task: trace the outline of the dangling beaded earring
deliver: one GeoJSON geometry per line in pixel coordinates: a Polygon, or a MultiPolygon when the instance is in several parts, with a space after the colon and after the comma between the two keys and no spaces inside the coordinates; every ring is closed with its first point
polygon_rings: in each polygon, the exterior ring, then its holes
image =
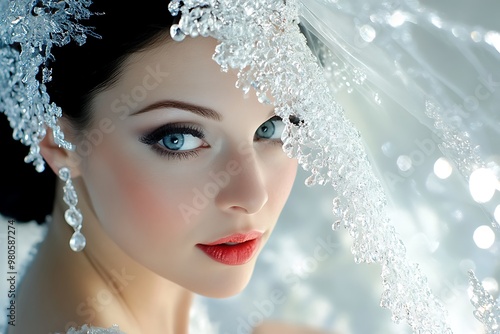
{"type": "Polygon", "coordinates": [[[64,193],[63,199],[69,207],[65,212],[64,216],[66,221],[74,230],[74,232],[69,242],[70,247],[73,251],[78,252],[83,250],[86,244],[86,240],[84,236],[80,231],[82,226],[83,217],[79,209],[76,208],[76,204],[78,203],[78,198],[75,190],[72,184],[70,171],[67,167],[63,167],[59,169],[59,178],[65,182],[64,189],[63,187],[64,193]]]}

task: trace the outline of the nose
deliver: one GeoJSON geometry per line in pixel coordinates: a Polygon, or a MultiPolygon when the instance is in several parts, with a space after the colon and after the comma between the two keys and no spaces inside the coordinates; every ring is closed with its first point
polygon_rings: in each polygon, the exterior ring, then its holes
{"type": "Polygon", "coordinates": [[[249,153],[233,155],[233,159],[229,161],[227,166],[232,165],[229,182],[220,190],[215,199],[215,203],[222,211],[229,212],[242,212],[246,214],[255,214],[261,210],[268,200],[268,193],[265,180],[264,167],[253,151],[253,153],[249,153]]]}

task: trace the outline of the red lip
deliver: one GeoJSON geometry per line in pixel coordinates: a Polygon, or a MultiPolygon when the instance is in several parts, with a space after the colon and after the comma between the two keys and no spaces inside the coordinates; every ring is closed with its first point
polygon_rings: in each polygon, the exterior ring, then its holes
{"type": "Polygon", "coordinates": [[[218,262],[229,265],[239,265],[247,263],[254,255],[260,244],[262,233],[255,231],[247,233],[237,233],[206,244],[197,244],[196,246],[206,253],[209,257],[218,262]],[[236,243],[233,245],[228,245],[225,243],[236,243]]]}

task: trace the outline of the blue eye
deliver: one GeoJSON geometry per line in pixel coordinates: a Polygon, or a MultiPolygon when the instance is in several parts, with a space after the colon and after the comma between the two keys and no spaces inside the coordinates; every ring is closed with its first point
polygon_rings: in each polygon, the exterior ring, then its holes
{"type": "Polygon", "coordinates": [[[264,139],[276,139],[280,140],[285,126],[280,117],[279,116],[275,116],[268,120],[261,125],[257,130],[255,134],[258,137],[264,139]]]}
{"type": "Polygon", "coordinates": [[[159,142],[162,145],[168,149],[174,151],[181,151],[192,150],[197,148],[203,145],[203,140],[190,134],[180,133],[172,133],[163,137],[159,142]]]}
{"type": "Polygon", "coordinates": [[[187,158],[198,155],[199,149],[205,146],[209,146],[203,140],[204,136],[203,132],[199,129],[190,125],[174,124],[165,125],[140,138],[140,141],[150,146],[156,152],[162,156],[165,156],[169,158],[176,158],[180,159],[187,158]]]}

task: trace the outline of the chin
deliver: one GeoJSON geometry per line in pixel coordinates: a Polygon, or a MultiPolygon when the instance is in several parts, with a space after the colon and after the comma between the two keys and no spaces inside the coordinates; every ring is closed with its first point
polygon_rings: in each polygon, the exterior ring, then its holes
{"type": "Polygon", "coordinates": [[[252,262],[241,266],[228,267],[227,270],[222,270],[222,273],[211,275],[207,272],[203,277],[202,285],[198,283],[195,289],[189,289],[195,293],[210,298],[228,298],[236,295],[242,292],[248,284],[252,276],[255,264],[253,260],[252,262]]]}
{"type": "Polygon", "coordinates": [[[242,284],[230,286],[222,286],[216,287],[212,289],[208,289],[204,291],[200,291],[200,293],[196,293],[205,297],[220,299],[232,297],[240,293],[245,289],[248,284],[247,280],[246,284],[242,284]]]}

